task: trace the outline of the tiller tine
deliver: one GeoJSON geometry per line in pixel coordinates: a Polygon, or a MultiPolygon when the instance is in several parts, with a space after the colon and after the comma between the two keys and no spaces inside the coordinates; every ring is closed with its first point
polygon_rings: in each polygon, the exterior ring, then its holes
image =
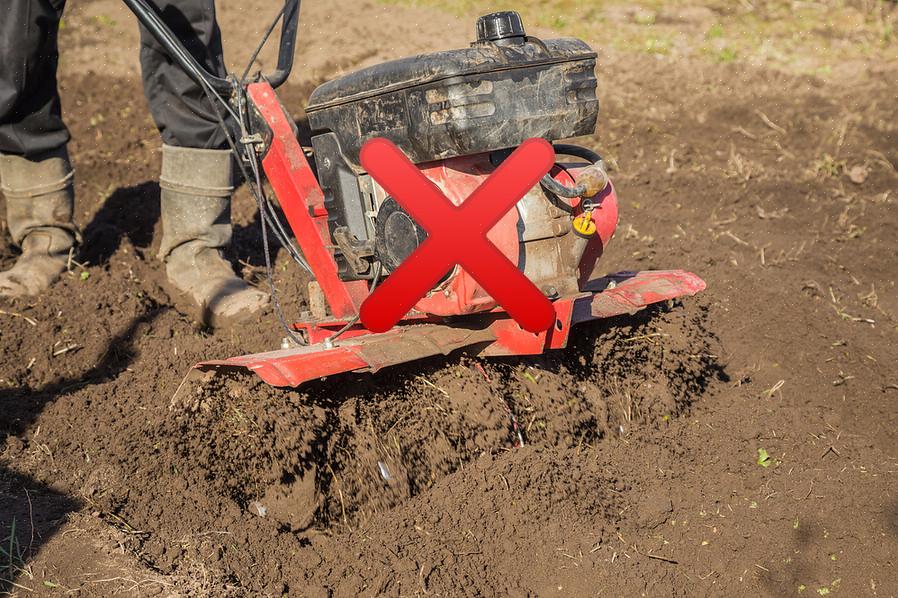
{"type": "Polygon", "coordinates": [[[394,328],[386,333],[365,335],[335,342],[329,346],[324,343],[201,363],[194,367],[201,370],[246,369],[255,373],[268,384],[280,387],[294,387],[311,380],[346,372],[376,372],[385,367],[441,354],[446,355],[457,349],[479,343],[490,343],[496,339],[491,330],[471,330],[435,324],[420,324],[394,328]]]}
{"type": "Polygon", "coordinates": [[[608,318],[626,314],[633,314],[643,309],[649,305],[685,296],[693,296],[706,289],[706,283],[698,275],[682,270],[647,271],[622,272],[590,281],[584,285],[584,291],[592,292],[592,299],[589,303],[589,317],[577,321],[608,318]]]}
{"type": "Polygon", "coordinates": [[[446,355],[458,349],[470,348],[472,353],[483,356],[531,355],[566,347],[571,326],[582,322],[634,313],[650,305],[683,296],[694,295],[706,288],[704,281],[694,274],[680,270],[664,271],[624,272],[592,281],[583,293],[554,300],[557,319],[555,327],[537,335],[521,329],[505,312],[497,311],[457,318],[450,322],[402,324],[385,333],[376,334],[356,331],[350,338],[287,349],[199,363],[185,379],[174,398],[189,386],[189,380],[204,377],[206,372],[234,370],[250,370],[271,386],[295,387],[312,380],[347,372],[376,372],[383,368],[441,354],[446,355]]]}
{"type": "Polygon", "coordinates": [[[454,350],[478,344],[489,344],[497,340],[494,332],[488,328],[473,330],[437,324],[420,324],[398,327],[382,334],[368,334],[329,343],[320,343],[294,348],[197,363],[188,373],[171,399],[170,409],[188,405],[187,397],[194,383],[207,380],[217,372],[248,371],[255,373],[265,382],[275,387],[295,387],[312,380],[346,372],[373,373],[385,367],[439,355],[447,355],[454,350]]]}

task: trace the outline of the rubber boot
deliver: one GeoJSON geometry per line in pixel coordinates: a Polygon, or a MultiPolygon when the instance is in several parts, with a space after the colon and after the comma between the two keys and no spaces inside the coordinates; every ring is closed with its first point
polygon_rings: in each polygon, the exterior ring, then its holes
{"type": "Polygon", "coordinates": [[[201,310],[200,318],[203,323],[214,326],[243,319],[262,309],[268,302],[268,294],[249,285],[235,274],[229,262],[224,259],[221,250],[230,243],[232,235],[230,204],[233,190],[231,152],[227,150],[206,150],[163,145],[162,175],[160,179],[161,197],[162,240],[159,257],[165,262],[168,281],[180,292],[189,296],[201,310]]]}
{"type": "Polygon", "coordinates": [[[78,240],[78,232],[73,222],[74,199],[73,175],[65,147],[36,159],[29,159],[14,155],[0,155],[0,187],[6,199],[7,225],[14,242],[23,252],[10,270],[0,273],[0,296],[12,297],[35,296],[48,288],[66,268],[69,253],[78,240]]]}

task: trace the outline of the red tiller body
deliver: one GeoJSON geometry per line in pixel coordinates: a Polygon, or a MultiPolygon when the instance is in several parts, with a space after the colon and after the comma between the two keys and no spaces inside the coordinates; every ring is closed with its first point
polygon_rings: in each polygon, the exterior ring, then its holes
{"type": "MultiPolygon", "coordinates": [[[[368,281],[341,281],[333,253],[335,249],[329,230],[324,195],[296,137],[294,127],[270,85],[265,82],[248,85],[248,98],[271,132],[262,161],[262,166],[328,305],[331,317],[294,323],[293,328],[306,334],[311,345],[197,364],[194,371],[247,368],[274,386],[296,386],[306,381],[350,371],[376,371],[384,367],[464,348],[483,356],[536,354],[566,347],[572,326],[585,321],[632,313],[654,303],[700,292],[706,286],[698,276],[681,270],[630,272],[594,278],[595,264],[613,234],[618,218],[617,198],[612,184],[592,199],[596,233],[589,238],[569,277],[576,285],[552,298],[556,317],[555,326],[537,335],[521,329],[463,269],[458,268],[432,292],[418,303],[408,317],[387,333],[373,334],[357,323],[349,326],[337,341],[329,338],[355,320],[362,302],[369,295],[368,281]]],[[[494,169],[485,154],[419,165],[419,169],[456,204],[473,192],[494,169]]],[[[520,263],[520,222],[517,210],[510,210],[487,236],[513,263],[520,263]]],[[[552,172],[555,179],[570,187],[576,178],[576,170],[559,166],[552,172]]],[[[563,200],[573,216],[582,213],[581,199],[563,200]]]]}

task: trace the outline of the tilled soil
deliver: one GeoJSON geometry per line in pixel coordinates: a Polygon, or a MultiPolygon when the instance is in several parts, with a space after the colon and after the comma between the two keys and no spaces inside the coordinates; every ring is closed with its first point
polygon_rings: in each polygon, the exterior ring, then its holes
{"type": "MultiPolygon", "coordinates": [[[[898,595],[898,428],[896,249],[896,69],[873,69],[859,82],[827,82],[732,65],[678,64],[644,55],[603,55],[599,72],[603,110],[598,136],[582,140],[607,155],[622,200],[622,223],[605,259],[609,270],[683,267],[709,282],[703,295],[577,329],[569,350],[529,359],[482,360],[468,354],[428,360],[367,376],[342,375],[291,391],[271,389],[248,375],[216,378],[189,391],[187,401],[170,402],[188,367],[197,361],[263,350],[281,344],[274,316],[215,334],[196,325],[189,310],[165,292],[155,251],[158,246],[158,144],[131,60],[131,24],[110,1],[98,0],[73,7],[64,32],[61,86],[70,125],[84,246],[63,280],[42,298],[0,305],[0,579],[11,594],[286,595],[784,595],[801,593],[890,596],[898,595]],[[108,70],[88,60],[99,39],[110,39],[108,70]]],[[[300,71],[282,95],[297,117],[313,84],[346,68],[420,51],[464,46],[470,23],[436,13],[347,0],[341,3],[347,23],[331,24],[326,9],[308,2],[301,36],[300,71]],[[334,29],[354,31],[351,44],[334,29]]],[[[253,203],[242,189],[235,202],[236,235],[232,258],[248,279],[263,284],[262,253],[253,203]]],[[[303,308],[303,278],[280,253],[276,270],[284,310],[295,315],[303,308]]],[[[257,32],[226,33],[226,43],[246,56],[257,32]]],[[[241,9],[221,7],[223,22],[239,28],[255,2],[241,9]]],[[[1,247],[0,268],[16,259],[13,247],[1,247]]]]}

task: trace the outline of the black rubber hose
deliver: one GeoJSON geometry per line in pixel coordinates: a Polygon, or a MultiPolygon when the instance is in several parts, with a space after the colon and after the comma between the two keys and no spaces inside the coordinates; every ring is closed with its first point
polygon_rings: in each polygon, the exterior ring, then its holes
{"type": "MultiPolygon", "coordinates": [[[[550,174],[546,174],[540,181],[542,187],[548,191],[560,197],[571,199],[580,197],[587,192],[586,185],[581,183],[573,187],[568,187],[554,179],[550,174]]],[[[597,153],[587,148],[570,144],[553,144],[556,155],[565,155],[577,157],[588,161],[594,165],[603,161],[602,157],[597,153]]]]}
{"type": "Polygon", "coordinates": [[[553,144],[556,155],[567,155],[581,158],[594,164],[603,161],[603,159],[599,154],[592,150],[584,147],[571,144],[553,144]]]}
{"type": "Polygon", "coordinates": [[[543,188],[556,196],[571,199],[579,197],[586,193],[586,185],[581,183],[573,187],[568,187],[554,179],[549,173],[541,179],[540,183],[543,188]]]}

